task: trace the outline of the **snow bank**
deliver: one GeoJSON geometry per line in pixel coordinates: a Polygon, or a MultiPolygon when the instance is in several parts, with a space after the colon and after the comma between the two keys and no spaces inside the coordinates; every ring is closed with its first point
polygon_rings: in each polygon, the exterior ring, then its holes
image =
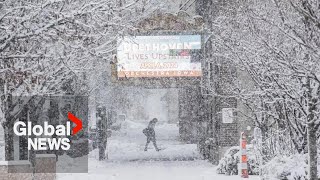
{"type": "MultiPolygon", "coordinates": [[[[276,180],[280,179],[293,180],[307,180],[307,168],[308,164],[307,160],[308,154],[301,155],[299,154],[288,156],[284,156],[280,155],[274,158],[263,166],[261,168],[261,180],[276,180]]],[[[235,175],[239,174],[238,173],[238,168],[237,164],[239,163],[239,148],[240,147],[236,146],[229,149],[222,158],[219,162],[217,169],[217,174],[235,175]]],[[[249,174],[254,175],[259,175],[259,163],[257,153],[256,154],[252,145],[247,145],[248,163],[248,170],[249,174]]],[[[320,170],[320,159],[318,165],[318,169],[320,170]]],[[[320,171],[319,175],[320,178],[320,171]]]]}
{"type": "MultiPolygon", "coordinates": [[[[304,155],[297,154],[289,157],[285,156],[281,156],[273,158],[272,160],[262,167],[262,172],[261,179],[270,180],[282,179],[293,180],[307,180],[307,160],[308,154],[302,154],[304,155]]],[[[320,167],[318,164],[318,168],[320,171],[320,167]]],[[[320,173],[318,175],[320,178],[320,173]]]]}

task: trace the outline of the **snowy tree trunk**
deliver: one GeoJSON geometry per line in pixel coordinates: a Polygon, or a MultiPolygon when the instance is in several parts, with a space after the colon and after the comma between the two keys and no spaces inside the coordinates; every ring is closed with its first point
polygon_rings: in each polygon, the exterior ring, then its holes
{"type": "Polygon", "coordinates": [[[106,159],[105,153],[106,149],[105,137],[104,136],[104,131],[103,129],[101,120],[99,120],[98,123],[98,140],[99,156],[99,161],[103,161],[102,160],[106,159]]]}
{"type": "Polygon", "coordinates": [[[308,135],[308,151],[309,155],[308,160],[308,172],[309,180],[316,180],[317,178],[317,140],[316,131],[312,126],[308,125],[307,129],[308,135]]]}
{"type": "Polygon", "coordinates": [[[267,146],[267,132],[266,128],[261,128],[262,141],[261,146],[261,151],[262,165],[263,165],[267,162],[268,162],[267,158],[269,151],[268,153],[267,146]]]}
{"type": "Polygon", "coordinates": [[[316,180],[317,178],[317,129],[314,121],[317,117],[315,113],[316,111],[317,113],[317,98],[312,97],[313,93],[312,82],[310,78],[308,76],[307,78],[306,84],[307,90],[308,109],[307,124],[307,128],[308,148],[308,155],[309,153],[308,160],[308,172],[309,180],[316,180]]]}
{"type": "Polygon", "coordinates": [[[107,139],[106,132],[106,127],[104,125],[104,121],[106,121],[106,111],[105,107],[101,108],[100,106],[97,111],[97,123],[98,135],[98,139],[97,144],[98,142],[99,157],[99,161],[106,159],[106,137],[107,139]]]}
{"type": "Polygon", "coordinates": [[[4,126],[3,129],[4,127],[5,137],[5,160],[7,161],[14,160],[14,151],[13,153],[14,148],[13,137],[14,136],[12,128],[9,126],[4,126]]]}

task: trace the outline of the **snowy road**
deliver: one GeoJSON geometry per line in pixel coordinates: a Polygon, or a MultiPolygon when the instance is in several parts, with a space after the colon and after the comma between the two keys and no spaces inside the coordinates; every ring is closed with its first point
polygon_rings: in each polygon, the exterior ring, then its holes
{"type": "MultiPolygon", "coordinates": [[[[99,163],[90,165],[90,169],[88,174],[58,174],[58,180],[233,180],[242,179],[238,176],[231,176],[219,175],[215,173],[215,166],[205,161],[199,160],[195,161],[152,161],[116,163],[99,163]]],[[[259,180],[259,178],[257,177],[252,176],[248,179],[255,180],[259,180]]]]}
{"type": "MultiPolygon", "coordinates": [[[[108,153],[109,159],[101,162],[97,161],[97,152],[96,150],[90,153],[89,160],[89,174],[58,174],[58,180],[215,180],[231,180],[242,179],[238,176],[234,176],[216,175],[216,167],[210,163],[201,159],[199,155],[195,144],[185,144],[178,141],[178,127],[174,124],[160,124],[155,127],[159,147],[165,149],[157,153],[150,143],[150,149],[146,152],[143,151],[146,139],[141,130],[147,125],[130,121],[124,123],[120,132],[115,132],[112,137],[108,140],[108,153]]],[[[249,179],[259,179],[257,176],[249,179]]]]}
{"type": "Polygon", "coordinates": [[[156,152],[154,148],[152,143],[150,143],[147,152],[144,151],[144,147],[146,142],[146,138],[142,131],[147,125],[147,124],[138,123],[130,121],[124,122],[120,132],[114,132],[112,137],[108,141],[108,153],[109,161],[147,161],[151,160],[156,161],[162,160],[166,161],[171,160],[191,160],[200,159],[196,144],[186,144],[179,141],[178,128],[177,124],[161,124],[157,125],[155,129],[158,147],[163,150],[156,152]]]}

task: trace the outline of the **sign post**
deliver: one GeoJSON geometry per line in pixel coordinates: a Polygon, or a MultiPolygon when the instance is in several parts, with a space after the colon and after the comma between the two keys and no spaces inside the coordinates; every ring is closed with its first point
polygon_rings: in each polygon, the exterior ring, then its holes
{"type": "Polygon", "coordinates": [[[98,131],[97,136],[98,134],[97,140],[99,151],[99,159],[100,161],[106,159],[106,157],[107,157],[105,153],[106,149],[107,140],[106,131],[106,127],[104,122],[107,120],[106,117],[106,108],[104,107],[98,107],[97,110],[97,125],[98,131]]]}

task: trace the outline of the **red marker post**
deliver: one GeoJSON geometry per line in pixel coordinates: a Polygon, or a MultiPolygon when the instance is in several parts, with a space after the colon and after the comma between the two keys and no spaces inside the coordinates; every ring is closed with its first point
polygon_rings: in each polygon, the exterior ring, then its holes
{"type": "Polygon", "coordinates": [[[249,178],[248,173],[247,153],[246,148],[247,143],[246,136],[244,132],[241,133],[240,144],[240,167],[239,172],[241,172],[241,177],[244,178],[249,178]]]}

